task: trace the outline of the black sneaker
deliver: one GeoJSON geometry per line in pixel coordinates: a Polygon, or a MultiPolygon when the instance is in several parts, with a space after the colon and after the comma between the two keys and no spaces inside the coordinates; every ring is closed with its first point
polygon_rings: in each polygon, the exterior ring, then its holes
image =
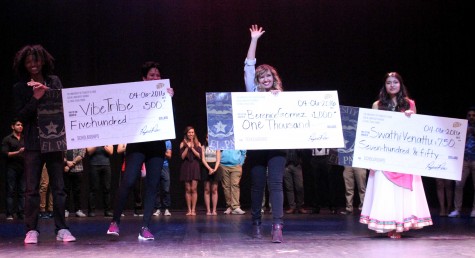
{"type": "Polygon", "coordinates": [[[143,213],[139,210],[141,209],[135,209],[134,212],[134,216],[143,216],[143,213]]]}
{"type": "Polygon", "coordinates": [[[43,219],[49,219],[50,217],[48,213],[49,212],[41,212],[39,215],[40,218],[43,219]]]}

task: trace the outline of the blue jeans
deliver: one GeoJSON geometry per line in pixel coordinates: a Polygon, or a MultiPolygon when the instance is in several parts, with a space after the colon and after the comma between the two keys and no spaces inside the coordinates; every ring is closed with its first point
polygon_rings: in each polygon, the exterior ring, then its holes
{"type": "Polygon", "coordinates": [[[45,163],[49,177],[49,181],[53,197],[53,214],[55,226],[55,233],[61,229],[67,229],[65,221],[65,206],[66,194],[64,189],[63,172],[64,165],[63,156],[63,152],[57,152],[41,153],[39,151],[28,150],[24,152],[24,160],[25,168],[24,172],[26,188],[25,197],[25,217],[26,231],[34,230],[38,230],[38,216],[40,208],[40,204],[39,187],[43,166],[45,163]]]}
{"type": "Polygon", "coordinates": [[[113,216],[113,221],[120,225],[120,219],[129,194],[133,188],[135,183],[141,176],[141,168],[143,163],[145,163],[146,172],[146,176],[144,181],[146,190],[144,201],[144,207],[143,226],[148,228],[150,223],[153,212],[157,190],[157,186],[160,179],[160,174],[163,165],[165,152],[161,149],[157,150],[153,147],[156,142],[144,142],[140,143],[128,144],[126,150],[126,167],[115,201],[115,206],[113,216]]]}
{"type": "Polygon", "coordinates": [[[170,186],[170,176],[169,167],[164,165],[161,171],[161,176],[159,182],[159,184],[157,190],[157,194],[155,206],[158,209],[164,208],[165,209],[169,209],[171,205],[170,186]]]}
{"type": "Polygon", "coordinates": [[[261,213],[262,201],[267,179],[267,183],[269,191],[269,198],[272,208],[273,224],[283,224],[283,179],[286,161],[286,156],[285,152],[278,150],[257,150],[247,152],[248,159],[251,165],[251,214],[253,223],[260,223],[262,215],[261,213]]]}

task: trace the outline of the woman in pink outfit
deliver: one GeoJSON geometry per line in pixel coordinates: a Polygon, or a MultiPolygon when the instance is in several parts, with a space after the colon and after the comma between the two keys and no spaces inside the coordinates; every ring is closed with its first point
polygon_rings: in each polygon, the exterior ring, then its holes
{"type": "MultiPolygon", "coordinates": [[[[368,228],[379,233],[387,233],[390,238],[401,239],[401,233],[413,229],[419,229],[425,226],[429,226],[433,224],[427,202],[422,181],[421,176],[376,170],[371,170],[369,175],[364,202],[360,218],[360,223],[368,224],[368,228]]],[[[372,108],[382,110],[403,112],[408,116],[416,112],[415,102],[409,98],[401,76],[395,72],[390,72],[384,77],[385,84],[380,91],[379,99],[373,103],[372,108]]]]}

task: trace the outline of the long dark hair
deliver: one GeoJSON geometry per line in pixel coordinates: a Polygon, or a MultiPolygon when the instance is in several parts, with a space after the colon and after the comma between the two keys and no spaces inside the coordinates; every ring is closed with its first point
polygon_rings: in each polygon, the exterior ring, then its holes
{"type": "Polygon", "coordinates": [[[52,74],[54,69],[54,59],[52,55],[45,49],[40,45],[26,45],[17,52],[14,58],[13,67],[14,72],[16,73],[19,78],[25,80],[29,80],[30,73],[26,70],[25,65],[25,61],[28,56],[32,55],[36,61],[42,62],[42,68],[41,70],[43,77],[47,77],[47,76],[52,74]]]}
{"type": "Polygon", "coordinates": [[[156,68],[161,74],[160,67],[160,66],[158,62],[152,61],[148,61],[143,64],[141,69],[142,77],[147,77],[148,72],[153,68],[156,68]]]}
{"type": "Polygon", "coordinates": [[[400,111],[404,111],[410,109],[410,104],[409,99],[408,92],[401,76],[401,75],[396,72],[390,72],[385,74],[383,81],[383,85],[380,91],[379,96],[378,109],[381,110],[400,111]],[[386,90],[386,80],[390,77],[395,77],[399,81],[400,85],[400,89],[396,96],[396,106],[392,103],[391,97],[386,90]]]}
{"type": "Polygon", "coordinates": [[[193,141],[193,142],[195,146],[199,146],[201,145],[198,139],[198,138],[195,128],[192,126],[187,126],[184,131],[184,138],[183,140],[186,144],[187,140],[187,135],[188,131],[192,129],[195,130],[195,135],[193,141]]]}

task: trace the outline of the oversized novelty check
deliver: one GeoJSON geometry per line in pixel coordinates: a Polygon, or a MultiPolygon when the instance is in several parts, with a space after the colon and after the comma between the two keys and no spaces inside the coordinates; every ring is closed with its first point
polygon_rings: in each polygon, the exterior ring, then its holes
{"type": "Polygon", "coordinates": [[[260,149],[330,148],[336,148],[344,146],[337,91],[322,91],[290,92],[286,91],[275,94],[268,92],[255,92],[207,93],[208,133],[211,147],[218,149],[241,149],[245,150],[260,149]]]}
{"type": "Polygon", "coordinates": [[[169,79],[162,80],[144,81],[63,89],[62,92],[67,148],[71,149],[125,143],[142,142],[175,138],[175,132],[172,102],[167,90],[170,86],[169,79]]]}
{"type": "Polygon", "coordinates": [[[395,172],[413,174],[431,177],[460,180],[463,163],[467,124],[467,120],[414,114],[408,117],[403,113],[360,108],[354,148],[353,166],[358,167],[395,172]]]}

